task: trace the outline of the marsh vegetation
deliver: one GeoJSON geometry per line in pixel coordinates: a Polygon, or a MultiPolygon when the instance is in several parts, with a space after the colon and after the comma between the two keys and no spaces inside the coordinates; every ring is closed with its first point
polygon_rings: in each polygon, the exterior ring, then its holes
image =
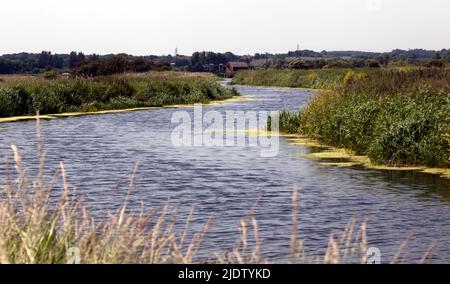
{"type": "Polygon", "coordinates": [[[418,165],[447,168],[450,166],[447,136],[450,131],[450,70],[442,68],[410,68],[371,69],[328,69],[305,71],[261,71],[241,72],[233,81],[238,84],[265,85],[327,89],[318,92],[305,108],[296,113],[282,112],[280,116],[280,129],[285,132],[306,135],[328,145],[349,149],[358,155],[368,155],[373,163],[397,166],[418,165]]]}
{"type": "Polygon", "coordinates": [[[205,103],[212,101],[226,99],[237,94],[231,90],[225,89],[217,82],[215,77],[202,75],[172,72],[152,72],[150,73],[113,75],[90,78],[79,77],[73,78],[47,78],[40,76],[12,76],[4,77],[0,83],[0,117],[5,117],[27,115],[33,115],[37,112],[44,114],[53,114],[67,112],[90,112],[102,110],[110,110],[171,105],[178,104],[205,103]]]}

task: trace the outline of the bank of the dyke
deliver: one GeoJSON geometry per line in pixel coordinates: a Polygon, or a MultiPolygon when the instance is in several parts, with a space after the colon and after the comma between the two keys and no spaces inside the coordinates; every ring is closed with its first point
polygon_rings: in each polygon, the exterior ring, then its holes
{"type": "Polygon", "coordinates": [[[400,171],[412,171],[438,175],[444,178],[450,179],[450,168],[439,168],[423,166],[391,166],[378,164],[374,164],[367,155],[359,155],[349,149],[339,148],[324,144],[316,140],[303,136],[298,135],[296,136],[287,136],[288,142],[292,145],[309,147],[315,150],[305,154],[299,154],[299,158],[305,158],[318,161],[321,165],[337,167],[363,167],[369,169],[377,170],[400,171]]]}
{"type": "Polygon", "coordinates": [[[174,105],[182,105],[198,103],[206,104],[216,101],[228,99],[237,95],[234,91],[223,87],[218,83],[215,77],[202,75],[181,76],[173,72],[168,73],[153,73],[146,75],[120,75],[87,79],[79,78],[73,79],[63,78],[48,80],[38,77],[10,77],[0,83],[0,122],[4,122],[31,119],[38,112],[46,119],[64,116],[84,115],[88,113],[97,114],[138,110],[174,105]]]}
{"type": "Polygon", "coordinates": [[[330,146],[347,149],[359,156],[367,156],[372,164],[393,167],[417,167],[450,168],[449,152],[450,126],[450,71],[446,69],[422,68],[398,68],[400,69],[354,70],[262,71],[241,72],[233,82],[240,84],[261,82],[257,85],[273,84],[275,86],[282,86],[328,88],[330,91],[318,91],[306,107],[296,113],[280,112],[280,128],[283,132],[303,135],[330,146]],[[263,77],[268,74],[273,78],[265,81],[263,77]]]}
{"type": "MultiPolygon", "coordinates": [[[[123,113],[137,111],[154,110],[166,108],[192,108],[196,104],[181,104],[179,105],[170,105],[159,107],[148,107],[134,108],[113,110],[109,110],[86,112],[69,112],[65,113],[51,114],[39,115],[39,119],[47,120],[61,118],[75,117],[95,115],[101,115],[119,113],[123,113]]],[[[246,102],[253,101],[253,99],[247,98],[240,95],[225,99],[210,102],[201,105],[204,107],[215,106],[224,106],[231,103],[246,102]]],[[[21,121],[34,120],[38,119],[37,115],[28,115],[26,116],[19,116],[0,118],[0,123],[9,123],[21,121]]]]}

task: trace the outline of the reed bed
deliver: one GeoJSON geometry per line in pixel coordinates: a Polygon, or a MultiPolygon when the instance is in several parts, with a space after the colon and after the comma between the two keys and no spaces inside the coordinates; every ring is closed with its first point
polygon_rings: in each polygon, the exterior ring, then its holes
{"type": "Polygon", "coordinates": [[[0,83],[0,117],[5,117],[29,115],[33,115],[37,112],[44,114],[54,114],[68,112],[92,112],[106,110],[113,110],[146,107],[156,107],[179,104],[206,103],[212,101],[230,98],[237,93],[222,87],[213,76],[172,72],[151,72],[143,74],[128,74],[91,78],[59,78],[50,80],[36,76],[19,76],[4,77],[0,83]]]}
{"type": "Polygon", "coordinates": [[[233,79],[232,83],[240,85],[267,86],[289,87],[294,88],[330,89],[336,87],[343,79],[349,69],[345,69],[331,68],[332,69],[309,70],[258,70],[238,72],[236,76],[233,79]]]}
{"type": "Polygon", "coordinates": [[[375,92],[392,91],[397,91],[403,88],[412,89],[427,82],[435,86],[443,86],[448,85],[450,74],[450,69],[442,68],[426,68],[420,67],[408,66],[406,67],[378,68],[331,68],[304,70],[274,70],[276,69],[244,71],[238,72],[232,81],[233,84],[244,85],[276,87],[307,88],[326,90],[332,90],[343,87],[343,83],[347,83],[365,79],[367,84],[363,85],[359,85],[361,91],[367,92],[371,90],[375,92]]]}
{"type": "Polygon", "coordinates": [[[385,69],[377,70],[366,73],[360,70],[349,70],[334,88],[330,91],[322,91],[317,93],[305,108],[296,113],[281,112],[280,117],[280,129],[284,132],[306,135],[328,145],[349,149],[357,155],[367,155],[373,163],[394,166],[425,166],[446,168],[450,167],[447,136],[450,132],[450,73],[449,69],[429,68],[405,68],[403,69],[385,69]]]}

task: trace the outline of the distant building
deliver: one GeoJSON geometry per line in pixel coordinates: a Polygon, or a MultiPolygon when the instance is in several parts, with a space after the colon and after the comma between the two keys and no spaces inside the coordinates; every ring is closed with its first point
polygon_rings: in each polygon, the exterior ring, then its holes
{"type": "Polygon", "coordinates": [[[216,75],[223,76],[225,75],[225,65],[223,64],[205,64],[202,66],[203,72],[206,72],[215,73],[216,75]]]}
{"type": "Polygon", "coordinates": [[[245,62],[249,63],[250,62],[253,60],[253,56],[251,55],[244,55],[242,56],[241,56],[239,60],[241,61],[239,62],[245,62]]]}
{"type": "Polygon", "coordinates": [[[247,63],[243,62],[229,62],[226,66],[226,77],[230,78],[234,76],[236,72],[244,70],[249,70],[250,68],[250,67],[247,63]]]}

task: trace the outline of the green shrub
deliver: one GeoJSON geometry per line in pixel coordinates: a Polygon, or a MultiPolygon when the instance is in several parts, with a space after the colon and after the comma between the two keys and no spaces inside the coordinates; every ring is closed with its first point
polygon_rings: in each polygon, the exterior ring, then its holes
{"type": "Polygon", "coordinates": [[[366,66],[370,68],[380,68],[380,64],[378,60],[372,59],[368,59],[366,62],[366,66]]]}
{"type": "Polygon", "coordinates": [[[102,92],[98,94],[98,101],[104,102],[108,102],[115,98],[121,97],[122,98],[129,98],[133,96],[134,90],[127,80],[123,78],[107,77],[100,83],[106,85],[104,90],[101,90],[102,92]]]}
{"type": "Polygon", "coordinates": [[[46,95],[34,94],[32,96],[32,105],[30,114],[38,112],[41,114],[51,114],[55,113],[64,112],[65,111],[63,102],[61,100],[55,93],[50,93],[46,95]]]}
{"type": "Polygon", "coordinates": [[[32,99],[30,95],[24,87],[17,85],[16,86],[6,87],[0,88],[0,117],[16,116],[29,113],[30,108],[32,101],[32,99]]]}
{"type": "MultiPolygon", "coordinates": [[[[279,130],[283,132],[290,133],[297,133],[299,130],[300,125],[301,127],[301,118],[300,113],[291,113],[287,111],[281,111],[279,114],[279,130]]],[[[268,122],[269,130],[272,130],[270,129],[271,123],[270,119],[268,122]]]]}
{"type": "Polygon", "coordinates": [[[58,72],[54,70],[50,70],[46,71],[41,74],[44,79],[50,80],[54,80],[58,78],[60,76],[58,72]]]}
{"type": "Polygon", "coordinates": [[[55,113],[71,111],[91,111],[149,106],[161,106],[165,105],[198,103],[229,98],[237,93],[222,87],[214,79],[207,77],[198,77],[178,76],[170,72],[166,77],[135,76],[131,75],[98,77],[94,79],[85,79],[81,78],[69,79],[44,80],[36,77],[30,80],[16,80],[14,84],[4,83],[0,86],[0,117],[34,114],[38,111],[43,114],[55,113]]]}
{"type": "Polygon", "coordinates": [[[405,96],[393,97],[386,105],[380,116],[377,127],[374,132],[374,138],[369,151],[369,155],[373,161],[380,163],[397,164],[425,164],[431,166],[438,166],[442,167],[449,166],[448,159],[447,145],[444,135],[450,131],[450,124],[449,120],[450,114],[449,103],[450,93],[444,94],[440,94],[425,88],[416,93],[405,96]]]}
{"type": "Polygon", "coordinates": [[[130,108],[134,108],[144,106],[144,105],[138,102],[137,101],[127,97],[114,97],[116,98],[112,98],[109,102],[105,103],[98,103],[94,104],[97,110],[98,109],[104,109],[113,110],[130,108]]]}

